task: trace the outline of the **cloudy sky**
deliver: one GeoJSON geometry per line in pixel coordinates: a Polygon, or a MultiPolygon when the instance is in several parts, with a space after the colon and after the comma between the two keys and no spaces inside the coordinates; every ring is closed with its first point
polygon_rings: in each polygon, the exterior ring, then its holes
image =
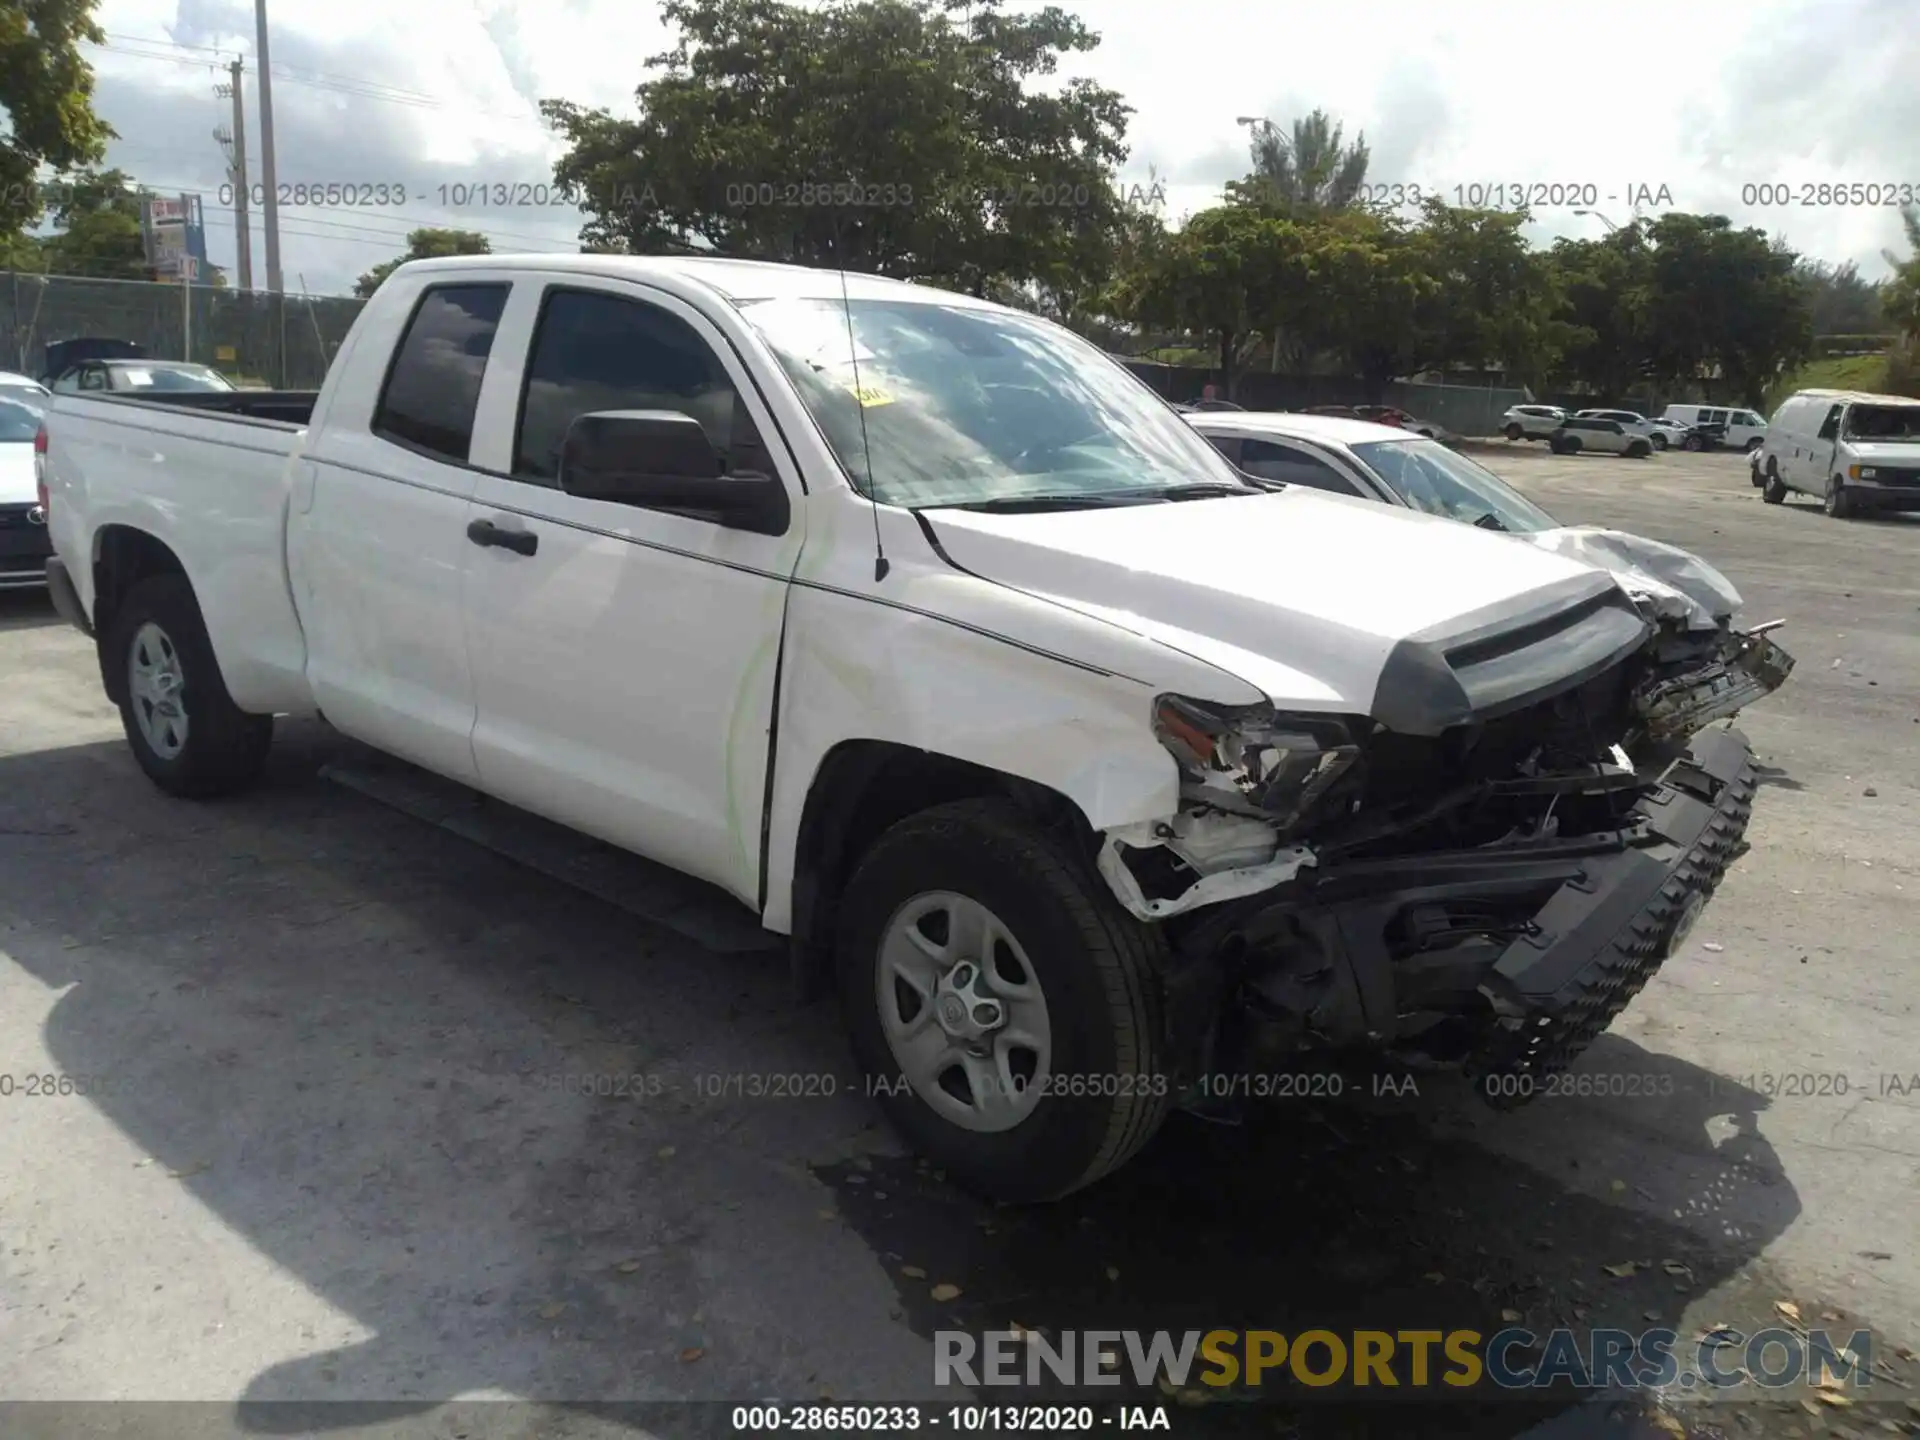
{"type": "MultiPolygon", "coordinates": [[[[1341,6],[1281,5],[1272,0],[1081,0],[1076,7],[1105,40],[1075,68],[1122,93],[1135,108],[1125,182],[1161,177],[1170,219],[1206,205],[1247,166],[1244,116],[1292,117],[1323,106],[1372,146],[1371,183],[1404,183],[1465,199],[1473,187],[1562,185],[1573,198],[1559,209],[1536,210],[1535,239],[1602,233],[1601,219],[1570,213],[1584,187],[1601,217],[1624,223],[1648,194],[1663,208],[1719,212],[1784,235],[1800,250],[1883,274],[1882,249],[1901,242],[1897,210],[1887,205],[1801,204],[1800,186],[1857,183],[1920,195],[1920,30],[1913,0],[1614,0],[1598,18],[1516,0],[1348,0],[1341,6]],[[1779,186],[1787,204],[1743,204],[1755,185],[1779,186]]],[[[625,0],[271,0],[276,148],[281,184],[328,181],[404,188],[405,203],[282,207],[282,262],[288,289],[340,294],[361,271],[400,251],[409,227],[448,224],[486,231],[500,250],[574,249],[579,217],[566,209],[456,203],[471,186],[547,182],[556,148],[533,108],[541,97],[628,108],[646,58],[668,47],[654,4],[625,0]]],[[[108,159],[155,189],[202,194],[213,261],[231,268],[236,249],[232,211],[218,203],[226,164],[212,133],[231,113],[213,91],[234,55],[247,60],[248,139],[258,157],[253,7],[244,0],[100,0],[108,45],[95,51],[99,111],[121,134],[108,159]]],[[[256,283],[265,283],[258,210],[253,216],[256,283]]]]}

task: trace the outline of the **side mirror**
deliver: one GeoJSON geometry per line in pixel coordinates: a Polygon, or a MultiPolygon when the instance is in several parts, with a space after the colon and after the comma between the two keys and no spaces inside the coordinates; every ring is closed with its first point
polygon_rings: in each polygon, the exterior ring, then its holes
{"type": "Polygon", "coordinates": [[[791,511],[785,488],[775,475],[746,469],[724,474],[721,460],[697,419],[676,411],[601,411],[577,416],[564,439],[558,477],[559,488],[569,495],[691,515],[726,527],[774,536],[786,533],[791,511]]]}

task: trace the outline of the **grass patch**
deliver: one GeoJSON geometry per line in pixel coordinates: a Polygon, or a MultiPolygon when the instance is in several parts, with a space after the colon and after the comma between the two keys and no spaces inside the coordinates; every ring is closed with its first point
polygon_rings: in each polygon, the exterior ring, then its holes
{"type": "Polygon", "coordinates": [[[1778,383],[1768,396],[1767,409],[1769,413],[1791,394],[1804,389],[1834,389],[1883,393],[1886,388],[1888,356],[1876,355],[1826,357],[1812,361],[1778,383]]]}

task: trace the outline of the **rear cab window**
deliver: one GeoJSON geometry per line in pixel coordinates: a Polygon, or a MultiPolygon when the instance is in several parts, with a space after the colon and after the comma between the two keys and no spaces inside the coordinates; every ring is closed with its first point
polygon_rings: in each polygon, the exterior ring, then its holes
{"type": "Polygon", "coordinates": [[[467,464],[482,381],[510,286],[503,282],[434,285],[423,293],[399,341],[374,412],[371,428],[380,437],[433,458],[463,465],[467,464]]]}

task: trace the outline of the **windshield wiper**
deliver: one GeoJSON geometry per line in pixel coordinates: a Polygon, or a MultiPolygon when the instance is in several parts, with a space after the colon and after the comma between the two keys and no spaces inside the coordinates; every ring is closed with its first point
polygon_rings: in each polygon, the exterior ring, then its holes
{"type": "Polygon", "coordinates": [[[1508,528],[1493,512],[1487,512],[1472,522],[1475,527],[1503,532],[1507,532],[1508,528]]]}
{"type": "Polygon", "coordinates": [[[1104,508],[1145,503],[1159,498],[1159,492],[1144,489],[1130,492],[1048,492],[1000,496],[969,502],[959,502],[925,508],[948,508],[991,513],[1010,513],[1087,508],[1104,508]]]}
{"type": "Polygon", "coordinates": [[[1202,481],[1157,488],[1149,493],[1152,497],[1171,501],[1267,493],[1260,485],[1253,483],[1237,483],[1217,481],[1202,481]]]}

